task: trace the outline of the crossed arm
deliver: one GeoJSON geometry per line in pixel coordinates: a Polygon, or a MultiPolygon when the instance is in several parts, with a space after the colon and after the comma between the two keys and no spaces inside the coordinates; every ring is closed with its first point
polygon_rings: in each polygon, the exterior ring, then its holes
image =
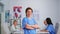
{"type": "Polygon", "coordinates": [[[33,25],[26,24],[25,28],[26,27],[28,29],[36,29],[34,28],[39,29],[39,26],[37,24],[33,25]]]}

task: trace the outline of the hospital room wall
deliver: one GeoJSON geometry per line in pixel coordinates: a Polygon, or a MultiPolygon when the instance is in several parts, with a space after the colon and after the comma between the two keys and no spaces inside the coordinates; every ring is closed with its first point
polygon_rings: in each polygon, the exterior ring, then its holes
{"type": "MultiPolygon", "coordinates": [[[[60,0],[59,1],[59,19],[60,17],[60,0]]],[[[59,20],[60,22],[60,19],[59,20]]]]}
{"type": "Polygon", "coordinates": [[[59,26],[58,33],[56,34],[59,34],[60,32],[60,0],[59,1],[59,26]]]}
{"type": "Polygon", "coordinates": [[[55,25],[55,23],[59,22],[59,18],[58,15],[59,17],[58,12],[59,14],[58,9],[58,0],[3,0],[1,1],[5,4],[4,11],[9,10],[10,10],[11,16],[12,18],[13,10],[13,6],[22,6],[22,18],[25,17],[25,11],[26,7],[32,7],[35,12],[36,10],[38,14],[39,13],[40,16],[39,19],[38,23],[43,29],[42,25],[43,27],[43,22],[46,17],[50,17],[51,18],[54,25],[55,25]]]}

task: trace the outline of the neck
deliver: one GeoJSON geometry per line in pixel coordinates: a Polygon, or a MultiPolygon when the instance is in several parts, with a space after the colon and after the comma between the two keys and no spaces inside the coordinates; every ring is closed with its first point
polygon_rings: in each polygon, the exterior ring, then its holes
{"type": "Polygon", "coordinates": [[[29,18],[31,18],[31,16],[26,16],[29,18]]]}

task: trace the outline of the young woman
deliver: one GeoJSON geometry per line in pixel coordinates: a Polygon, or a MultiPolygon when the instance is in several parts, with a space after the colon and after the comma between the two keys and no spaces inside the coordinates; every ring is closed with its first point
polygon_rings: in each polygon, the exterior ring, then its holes
{"type": "Polygon", "coordinates": [[[36,29],[39,28],[39,27],[35,20],[31,17],[33,12],[32,8],[28,7],[29,8],[26,8],[25,14],[26,12],[26,17],[23,18],[22,23],[22,27],[24,31],[24,34],[36,34],[36,29]]]}
{"type": "Polygon", "coordinates": [[[56,34],[55,31],[54,26],[53,28],[53,24],[50,18],[46,18],[46,21],[45,19],[44,24],[48,27],[44,30],[42,30],[40,31],[49,32],[49,34],[56,34]]]}

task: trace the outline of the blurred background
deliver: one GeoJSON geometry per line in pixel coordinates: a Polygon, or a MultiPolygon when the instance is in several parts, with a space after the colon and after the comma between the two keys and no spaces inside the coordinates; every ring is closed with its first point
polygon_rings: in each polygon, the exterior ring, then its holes
{"type": "Polygon", "coordinates": [[[10,31],[8,26],[11,26],[13,22],[13,20],[15,20],[16,19],[18,21],[18,26],[21,28],[21,26],[22,24],[21,23],[22,23],[22,20],[25,17],[25,10],[27,7],[31,7],[33,9],[33,16],[37,23],[37,22],[41,29],[44,29],[46,27],[44,26],[43,22],[47,17],[50,17],[51,18],[54,25],[54,28],[57,28],[58,31],[57,31],[57,34],[59,34],[60,33],[60,0],[0,0],[0,23],[1,25],[0,25],[0,32],[1,34],[10,33],[10,31]],[[58,28],[56,27],[56,24],[57,24],[58,28]],[[17,11],[17,10],[19,10],[17,11]],[[7,25],[9,25],[7,26],[7,25]],[[7,24],[6,23],[7,23],[7,24]],[[57,23],[58,23],[58,24],[57,23]],[[9,32],[8,32],[9,31],[9,32]]]}

